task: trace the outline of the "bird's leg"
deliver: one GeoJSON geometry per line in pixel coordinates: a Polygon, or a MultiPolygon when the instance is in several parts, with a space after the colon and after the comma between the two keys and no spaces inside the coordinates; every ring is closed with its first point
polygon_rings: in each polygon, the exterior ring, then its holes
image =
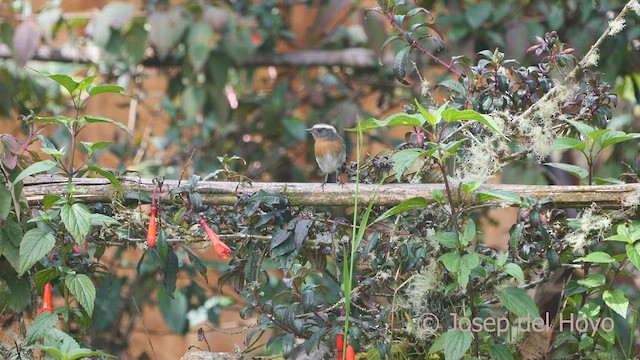
{"type": "Polygon", "coordinates": [[[340,187],[344,187],[345,182],[344,182],[342,178],[342,174],[340,170],[339,169],[336,173],[336,182],[342,186],[340,187]]]}
{"type": "Polygon", "coordinates": [[[328,181],[329,174],[328,172],[325,176],[324,182],[321,185],[322,190],[324,191],[324,188],[328,181]]]}

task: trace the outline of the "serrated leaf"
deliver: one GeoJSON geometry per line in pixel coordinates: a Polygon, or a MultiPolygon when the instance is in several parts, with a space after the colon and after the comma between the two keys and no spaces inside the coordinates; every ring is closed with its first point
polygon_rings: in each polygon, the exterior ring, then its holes
{"type": "Polygon", "coordinates": [[[87,115],[83,117],[88,123],[109,123],[115,126],[128,133],[130,133],[130,132],[129,128],[125,125],[121,123],[107,117],[90,115],[87,115]]]}
{"type": "Polygon", "coordinates": [[[20,263],[19,276],[21,276],[27,271],[43,257],[51,251],[55,245],[55,237],[52,233],[39,228],[34,228],[25,233],[21,243],[20,244],[20,263]]]}
{"type": "Polygon", "coordinates": [[[476,227],[475,222],[471,219],[470,219],[467,224],[462,235],[465,241],[464,241],[463,245],[467,245],[472,242],[476,235],[476,227]]]}
{"type": "Polygon", "coordinates": [[[464,332],[459,329],[454,330],[456,331],[450,331],[445,334],[446,337],[444,341],[444,352],[446,360],[457,360],[461,359],[470,347],[472,342],[473,336],[472,332],[466,331],[464,332]]]}
{"type": "Polygon", "coordinates": [[[39,340],[43,338],[53,330],[58,320],[58,316],[48,311],[44,311],[39,315],[35,318],[27,330],[27,333],[25,339],[28,344],[32,344],[39,340]]]}
{"type": "Polygon", "coordinates": [[[518,264],[513,263],[509,263],[504,266],[504,271],[508,274],[515,278],[517,280],[521,282],[525,281],[524,277],[524,273],[522,269],[518,264]]]}
{"type": "Polygon", "coordinates": [[[524,318],[527,317],[532,318],[539,317],[539,311],[535,303],[526,291],[518,287],[512,286],[501,289],[498,293],[498,297],[500,301],[507,309],[518,317],[524,318]]]}
{"type": "Polygon", "coordinates": [[[578,284],[583,286],[587,288],[595,288],[603,285],[606,283],[606,279],[605,275],[601,274],[590,274],[584,279],[579,279],[576,281],[578,284]]]}
{"type": "Polygon", "coordinates": [[[394,59],[393,66],[393,71],[394,75],[399,82],[405,85],[410,85],[405,79],[407,72],[408,63],[411,47],[407,46],[399,51],[396,55],[394,59]]]}
{"type": "Polygon", "coordinates": [[[84,204],[76,203],[71,205],[67,204],[61,208],[60,216],[67,230],[81,248],[84,247],[86,237],[89,233],[91,226],[91,219],[92,215],[88,208],[84,204]]]}
{"type": "Polygon", "coordinates": [[[610,255],[604,252],[592,252],[583,257],[580,257],[574,260],[574,262],[582,262],[603,263],[601,264],[611,263],[615,261],[610,255]]]}
{"type": "Polygon", "coordinates": [[[636,266],[636,268],[640,270],[640,242],[637,242],[635,245],[631,244],[626,244],[625,249],[626,247],[626,253],[629,260],[632,264],[636,266]]]}
{"type": "Polygon", "coordinates": [[[393,207],[384,213],[374,220],[371,224],[374,224],[396,214],[415,209],[423,208],[428,205],[428,201],[423,197],[413,197],[415,198],[408,199],[393,207]]]}
{"type": "Polygon", "coordinates": [[[453,249],[457,248],[459,243],[455,232],[440,232],[430,236],[430,239],[437,241],[440,244],[445,247],[449,249],[453,249]]]}
{"type": "Polygon", "coordinates": [[[589,174],[587,170],[575,165],[568,164],[562,163],[545,163],[544,165],[553,167],[569,173],[574,176],[582,180],[582,179],[586,178],[589,174]]]}
{"type": "Polygon", "coordinates": [[[502,360],[514,360],[514,358],[511,350],[505,344],[501,344],[497,343],[498,344],[494,344],[489,347],[489,354],[491,359],[502,360]]]}
{"type": "Polygon", "coordinates": [[[407,168],[411,167],[416,160],[425,153],[425,150],[412,148],[413,149],[406,149],[395,152],[392,157],[394,164],[393,169],[396,173],[396,178],[400,183],[402,175],[403,175],[407,168]]]}
{"type": "Polygon", "coordinates": [[[29,304],[31,300],[31,292],[29,278],[17,278],[14,273],[5,275],[6,284],[9,289],[9,293],[5,295],[6,304],[14,313],[21,313],[29,304]]]}
{"type": "Polygon", "coordinates": [[[85,310],[90,317],[93,313],[96,297],[96,289],[90,278],[84,274],[67,274],[65,278],[65,285],[78,302],[85,310]]]}
{"type": "Polygon", "coordinates": [[[473,270],[480,264],[480,259],[478,255],[474,253],[466,254],[460,259],[460,268],[458,274],[458,281],[461,287],[466,288],[468,283],[471,272],[473,270]]]}
{"type": "Polygon", "coordinates": [[[457,273],[459,271],[460,267],[460,263],[461,257],[459,253],[455,252],[449,252],[451,253],[446,253],[440,256],[439,259],[443,264],[448,271],[453,273],[457,273]]]}
{"type": "Polygon", "coordinates": [[[605,290],[602,297],[606,305],[617,313],[622,317],[626,319],[629,302],[624,293],[621,289],[605,290]]]}
{"type": "Polygon", "coordinates": [[[470,181],[472,182],[462,184],[461,187],[462,191],[468,194],[472,192],[482,185],[484,183],[481,181],[470,181]]]}
{"type": "Polygon", "coordinates": [[[28,177],[32,175],[48,171],[56,167],[57,163],[52,160],[46,160],[38,162],[31,165],[24,170],[14,179],[12,183],[15,186],[19,182],[28,177]]]}
{"type": "Polygon", "coordinates": [[[634,134],[632,133],[628,134],[622,131],[613,130],[604,134],[599,139],[600,145],[602,148],[606,148],[608,146],[622,142],[637,138],[639,134],[634,134]]]}

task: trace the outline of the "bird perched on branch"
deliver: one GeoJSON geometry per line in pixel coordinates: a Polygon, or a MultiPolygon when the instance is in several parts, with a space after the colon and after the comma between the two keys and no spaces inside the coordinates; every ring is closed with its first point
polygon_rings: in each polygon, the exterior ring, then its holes
{"type": "Polygon", "coordinates": [[[346,148],[344,140],[337,132],[334,126],[326,124],[319,123],[308,129],[305,130],[313,135],[314,139],[314,152],[316,160],[322,172],[326,174],[325,179],[322,185],[323,188],[328,181],[329,175],[335,173],[339,183],[343,183],[337,173],[340,168],[346,161],[346,148]]]}

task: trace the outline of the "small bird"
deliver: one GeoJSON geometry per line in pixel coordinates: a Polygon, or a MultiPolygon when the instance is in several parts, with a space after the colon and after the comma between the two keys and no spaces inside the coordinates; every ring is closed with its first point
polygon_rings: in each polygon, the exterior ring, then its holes
{"type": "MultiPolygon", "coordinates": [[[[343,138],[339,135],[334,127],[327,124],[319,123],[308,129],[305,130],[312,134],[315,140],[314,149],[315,158],[322,172],[326,174],[325,179],[321,186],[324,187],[328,180],[329,174],[337,173],[340,168],[346,161],[346,147],[343,138]]],[[[342,183],[341,179],[337,175],[337,181],[342,183]]]]}

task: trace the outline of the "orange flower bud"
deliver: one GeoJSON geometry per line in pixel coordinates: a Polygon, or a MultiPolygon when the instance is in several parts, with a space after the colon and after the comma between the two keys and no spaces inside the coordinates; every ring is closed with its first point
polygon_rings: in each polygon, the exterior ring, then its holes
{"type": "Polygon", "coordinates": [[[157,209],[156,206],[151,205],[151,214],[149,222],[147,238],[147,244],[149,248],[151,248],[155,246],[157,238],[157,234],[156,227],[157,227],[156,220],[156,213],[157,209]]]}
{"type": "Polygon", "coordinates": [[[45,311],[53,312],[52,300],[51,289],[51,284],[47,283],[44,287],[43,299],[43,303],[42,306],[35,315],[36,317],[45,311]]]}
{"type": "Polygon", "coordinates": [[[346,349],[346,360],[355,360],[356,356],[355,357],[355,352],[354,348],[350,345],[348,345],[346,349]]]}

